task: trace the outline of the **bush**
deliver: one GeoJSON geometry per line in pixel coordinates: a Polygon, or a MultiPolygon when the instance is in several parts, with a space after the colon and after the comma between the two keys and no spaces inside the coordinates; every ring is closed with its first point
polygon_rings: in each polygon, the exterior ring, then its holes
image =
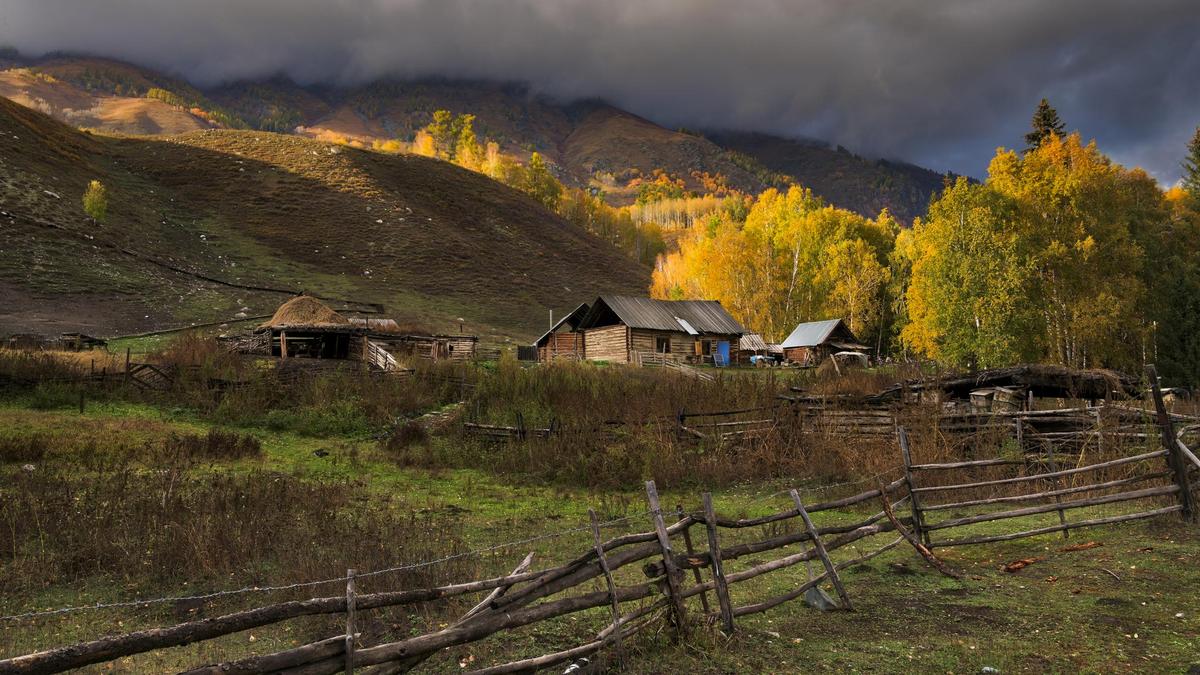
{"type": "Polygon", "coordinates": [[[50,447],[46,436],[41,434],[22,435],[0,437],[0,462],[37,462],[43,459],[50,447]]]}
{"type": "Polygon", "coordinates": [[[79,389],[63,384],[38,384],[32,392],[28,404],[31,408],[39,410],[49,410],[77,406],[79,399],[79,389]]]}

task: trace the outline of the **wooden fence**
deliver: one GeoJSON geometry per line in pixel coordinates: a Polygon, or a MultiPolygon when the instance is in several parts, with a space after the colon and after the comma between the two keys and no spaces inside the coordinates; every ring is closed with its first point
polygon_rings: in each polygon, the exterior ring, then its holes
{"type": "Polygon", "coordinates": [[[913,463],[905,430],[897,431],[904,472],[897,480],[841,499],[805,504],[796,490],[789,491],[790,508],[754,518],[732,518],[716,513],[711,494],[703,493],[694,512],[663,509],[653,481],[645,484],[651,529],[603,540],[596,516],[592,512],[592,545],[565,564],[530,572],[532,553],[506,575],[430,588],[356,594],[354,570],[346,572],[346,594],[280,603],[172,626],[113,636],[0,661],[0,673],[51,673],[214,638],[303,616],[345,614],[345,632],[290,650],[192,669],[190,674],[302,672],[312,674],[346,672],[374,666],[370,672],[407,672],[446,648],[470,643],[525,626],[591,610],[605,612],[604,627],[577,647],[471,671],[475,675],[534,671],[612,648],[620,659],[626,640],[649,627],[666,625],[681,640],[703,623],[719,624],[726,633],[736,630],[737,618],[769,610],[805,596],[827,582],[836,594],[835,609],[852,609],[852,590],[843,583],[838,572],[907,542],[941,572],[958,577],[932,554],[938,548],[987,543],[1177,513],[1194,520],[1190,482],[1200,469],[1200,460],[1176,435],[1169,417],[1160,407],[1161,449],[1065,469],[1050,457],[1010,459],[1001,457],[949,463],[913,463]],[[370,609],[435,602],[470,593],[488,593],[482,600],[445,629],[367,646],[355,617],[370,609]],[[782,594],[734,605],[729,587],[809,561],[820,563],[822,572],[782,594]],[[1060,522],[1052,526],[981,535],[970,531],[974,525],[1057,512],[1060,522]],[[1128,512],[1070,521],[1065,514],[1076,509],[1148,500],[1155,503],[1128,512]],[[1005,475],[978,480],[940,483],[938,476],[997,471],[1005,475]],[[932,503],[934,496],[965,493],[974,498],[932,503]],[[989,508],[1016,502],[1041,502],[1034,506],[994,511],[989,508]],[[941,511],[984,510],[938,521],[941,511]],[[850,546],[858,554],[836,561],[830,554],[850,546]],[[764,562],[765,553],[798,546],[797,550],[764,562]],[[751,533],[750,541],[733,541],[736,532],[751,533]],[[933,539],[953,530],[965,531],[963,536],[933,539]],[[732,564],[751,557],[753,561],[735,571],[732,564]],[[1038,492],[1021,492],[1030,485],[1040,486],[1038,492]],[[910,515],[895,516],[902,506],[910,515]],[[605,590],[591,590],[599,580],[605,590]]]}

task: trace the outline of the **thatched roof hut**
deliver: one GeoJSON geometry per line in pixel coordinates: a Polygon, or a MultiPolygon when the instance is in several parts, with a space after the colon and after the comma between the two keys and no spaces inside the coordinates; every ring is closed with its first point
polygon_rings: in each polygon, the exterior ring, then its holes
{"type": "Polygon", "coordinates": [[[352,326],[351,321],[345,317],[339,314],[320,301],[310,296],[300,295],[292,299],[280,306],[269,320],[260,325],[261,330],[272,329],[277,330],[281,329],[302,327],[311,328],[343,328],[352,326]]]}

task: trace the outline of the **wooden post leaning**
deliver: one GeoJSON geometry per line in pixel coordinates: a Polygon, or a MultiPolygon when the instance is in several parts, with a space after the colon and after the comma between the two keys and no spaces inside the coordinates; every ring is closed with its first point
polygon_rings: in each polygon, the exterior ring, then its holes
{"type": "Polygon", "coordinates": [[[813,545],[824,567],[829,578],[841,600],[841,609],[852,610],[851,601],[842,583],[835,567],[830,559],[818,533],[817,529],[803,505],[796,489],[791,489],[790,494],[808,532],[811,536],[813,545]]]}
{"type": "Polygon", "coordinates": [[[662,553],[666,580],[666,587],[672,604],[673,616],[679,636],[682,637],[687,635],[686,614],[679,586],[679,582],[681,575],[674,559],[667,530],[662,517],[662,513],[656,488],[655,481],[646,481],[647,498],[655,528],[658,542],[662,553]]]}
{"type": "Polygon", "coordinates": [[[904,465],[905,482],[910,496],[909,501],[912,514],[913,528],[913,534],[925,543],[929,547],[929,535],[925,530],[923,518],[920,507],[920,501],[916,491],[911,468],[912,464],[911,455],[908,437],[904,427],[897,427],[897,434],[904,465]]]}
{"type": "MultiPolygon", "coordinates": [[[[687,554],[691,557],[695,555],[695,551],[690,533],[690,527],[684,529],[682,533],[686,548],[687,554]]],[[[700,596],[702,605],[705,615],[711,612],[707,592],[701,592],[700,596]]],[[[694,579],[697,585],[702,585],[704,582],[699,568],[693,568],[694,579]]],[[[677,505],[676,510],[677,518],[682,520],[686,515],[681,505],[677,505]]]]}
{"type": "Polygon", "coordinates": [[[729,594],[728,585],[724,572],[719,543],[715,512],[713,506],[711,493],[706,492],[702,496],[711,565],[715,588],[720,610],[720,615],[723,629],[728,636],[734,632],[733,612],[729,594]]]}
{"type": "Polygon", "coordinates": [[[618,658],[623,664],[625,659],[619,602],[616,592],[615,584],[603,545],[598,517],[593,509],[589,509],[595,552],[604,575],[611,601],[612,623],[613,633],[617,648],[618,658]]]}
{"type": "Polygon", "coordinates": [[[1163,398],[1154,365],[1147,365],[1145,371],[1151,387],[1156,413],[1156,418],[1160,431],[1162,445],[1167,452],[1166,456],[1168,465],[1173,472],[1179,488],[1178,496],[1182,508],[1181,515],[1184,520],[1193,521],[1197,516],[1191,493],[1187,465],[1179,449],[1172,423],[1163,398]]]}
{"type": "MultiPolygon", "coordinates": [[[[1048,462],[1051,472],[1057,474],[1058,470],[1053,447],[1053,440],[1045,440],[1046,446],[1048,462]]],[[[1057,510],[1060,523],[1063,527],[1062,534],[1064,539],[1069,538],[1069,530],[1065,516],[1065,511],[1061,508],[1057,510]]],[[[1057,492],[1061,485],[1061,478],[1055,477],[1052,482],[1052,491],[1057,492]]],[[[1057,504],[1062,502],[1061,496],[1056,494],[1054,499],[1057,504]]]]}
{"type": "Polygon", "coordinates": [[[346,675],[352,675],[354,671],[354,642],[356,611],[355,568],[347,569],[346,602],[347,611],[346,617],[345,652],[345,671],[346,675]]]}

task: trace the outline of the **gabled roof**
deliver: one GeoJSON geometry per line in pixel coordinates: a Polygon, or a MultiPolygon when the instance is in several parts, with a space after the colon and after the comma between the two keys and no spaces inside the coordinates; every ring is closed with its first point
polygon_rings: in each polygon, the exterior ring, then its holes
{"type": "Polygon", "coordinates": [[[845,325],[842,319],[832,319],[826,320],[800,323],[782,343],[784,349],[803,347],[813,347],[825,343],[832,336],[842,338],[841,342],[857,343],[857,339],[845,325]]]}
{"type": "Polygon", "coordinates": [[[603,322],[611,318],[609,314],[614,315],[619,322],[634,328],[675,332],[686,332],[690,334],[741,335],[747,332],[725,309],[718,301],[702,300],[672,301],[630,296],[600,296],[582,319],[580,328],[590,328],[608,324],[603,322]]]}
{"type": "Polygon", "coordinates": [[[741,336],[739,343],[739,350],[744,351],[768,351],[769,347],[761,335],[757,333],[752,333],[741,336]]]}
{"type": "Polygon", "coordinates": [[[558,321],[545,333],[540,336],[533,344],[539,346],[553,333],[559,330],[565,323],[573,330],[577,329],[581,320],[588,311],[590,306],[586,303],[582,303],[572,311],[563,317],[558,321]]]}

